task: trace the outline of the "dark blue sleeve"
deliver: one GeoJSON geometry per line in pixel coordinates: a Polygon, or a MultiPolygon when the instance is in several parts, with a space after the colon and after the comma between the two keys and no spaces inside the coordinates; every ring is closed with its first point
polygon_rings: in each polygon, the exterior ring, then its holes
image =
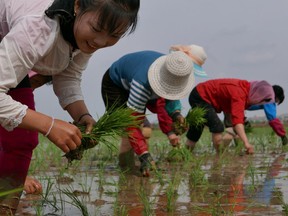
{"type": "Polygon", "coordinates": [[[263,109],[263,105],[254,105],[250,106],[247,110],[251,110],[250,111],[263,109]]]}

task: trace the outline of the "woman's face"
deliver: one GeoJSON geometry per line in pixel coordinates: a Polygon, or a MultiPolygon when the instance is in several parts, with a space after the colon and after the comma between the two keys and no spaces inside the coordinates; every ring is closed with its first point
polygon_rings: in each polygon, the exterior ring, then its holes
{"type": "Polygon", "coordinates": [[[123,24],[122,26],[117,29],[111,34],[106,30],[105,29],[101,29],[98,25],[98,15],[93,12],[87,12],[82,15],[78,17],[76,16],[75,22],[74,25],[74,33],[75,39],[79,49],[83,52],[86,53],[90,54],[101,48],[112,46],[117,43],[122,36],[126,32],[127,28],[127,26],[123,24]]]}

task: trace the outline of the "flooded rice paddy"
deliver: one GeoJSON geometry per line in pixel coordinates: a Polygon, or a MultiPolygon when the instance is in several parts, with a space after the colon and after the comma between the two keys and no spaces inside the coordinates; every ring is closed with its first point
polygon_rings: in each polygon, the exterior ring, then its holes
{"type": "MultiPolygon", "coordinates": [[[[286,146],[282,147],[280,139],[272,133],[270,128],[261,128],[254,131],[249,137],[256,150],[255,154],[251,156],[243,154],[243,149],[241,144],[232,143],[223,154],[217,155],[211,146],[209,133],[204,134],[193,153],[183,148],[172,150],[164,135],[155,130],[149,146],[153,156],[157,162],[158,170],[151,173],[149,178],[141,177],[137,158],[135,158],[135,168],[130,170],[118,168],[118,149],[111,150],[102,143],[88,152],[82,160],[78,161],[67,167],[67,162],[62,156],[60,151],[46,140],[42,140],[41,145],[36,149],[30,169],[30,174],[37,178],[43,185],[43,195],[23,195],[16,215],[65,215],[70,216],[89,215],[150,215],[193,215],[197,216],[220,215],[288,215],[287,159],[286,146]]],[[[119,142],[115,141],[116,147],[119,142]]]]}

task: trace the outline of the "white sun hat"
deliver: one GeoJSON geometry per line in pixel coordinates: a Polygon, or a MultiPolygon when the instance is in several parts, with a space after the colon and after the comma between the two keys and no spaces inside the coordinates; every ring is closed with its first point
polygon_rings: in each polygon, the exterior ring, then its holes
{"type": "Polygon", "coordinates": [[[193,87],[194,83],[193,62],[186,54],[180,51],[177,51],[160,57],[153,62],[148,71],[148,77],[149,83],[152,89],[157,95],[166,99],[172,100],[176,100],[181,99],[188,95],[191,91],[193,87]]]}
{"type": "Polygon", "coordinates": [[[202,77],[206,77],[208,76],[206,72],[203,70],[202,66],[205,62],[207,58],[207,55],[203,47],[193,44],[191,45],[175,45],[171,46],[170,51],[171,52],[177,51],[181,51],[187,54],[192,60],[194,64],[194,74],[197,76],[202,77]]]}

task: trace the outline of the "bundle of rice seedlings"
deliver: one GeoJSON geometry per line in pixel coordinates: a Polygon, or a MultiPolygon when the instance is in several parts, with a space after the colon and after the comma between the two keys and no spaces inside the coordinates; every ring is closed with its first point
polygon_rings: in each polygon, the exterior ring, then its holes
{"type": "Polygon", "coordinates": [[[189,127],[189,126],[185,118],[184,117],[184,121],[182,122],[178,122],[180,121],[173,122],[172,126],[173,130],[176,135],[181,135],[186,132],[189,127]]]}
{"type": "Polygon", "coordinates": [[[190,109],[186,117],[186,120],[189,125],[193,125],[193,126],[197,127],[201,126],[205,124],[207,120],[204,117],[206,113],[206,109],[201,107],[195,107],[190,109]]]}
{"type": "Polygon", "coordinates": [[[179,147],[175,147],[168,152],[167,157],[168,162],[178,162],[185,161],[185,159],[183,151],[184,147],[183,149],[180,145],[179,147]]]}
{"type": "Polygon", "coordinates": [[[82,144],[76,149],[69,152],[64,155],[68,160],[69,165],[73,160],[81,160],[85,151],[94,147],[99,143],[104,143],[110,148],[116,148],[111,142],[111,138],[115,138],[127,134],[125,129],[128,127],[139,127],[140,123],[139,116],[131,115],[134,111],[128,108],[124,107],[115,108],[113,105],[110,109],[107,109],[105,113],[99,118],[97,122],[94,126],[90,134],[85,133],[86,126],[80,125],[76,125],[82,133],[82,144]]]}
{"type": "MultiPolygon", "coordinates": [[[[197,127],[201,126],[206,123],[206,119],[204,117],[206,113],[206,112],[205,108],[200,107],[196,107],[194,108],[189,110],[189,111],[185,119],[184,123],[180,124],[180,123],[175,122],[173,126],[174,128],[174,132],[178,135],[180,135],[186,132],[189,127],[189,125],[192,125],[197,127]]],[[[168,152],[167,160],[170,162],[174,162],[187,161],[190,159],[191,152],[190,151],[186,149],[181,147],[181,143],[179,145],[168,152]]]]}
{"type": "Polygon", "coordinates": [[[197,127],[206,123],[206,119],[204,118],[205,114],[206,113],[205,108],[200,107],[196,107],[194,108],[189,110],[189,111],[187,115],[184,119],[184,121],[180,123],[179,121],[174,122],[172,126],[175,133],[175,134],[180,135],[181,135],[186,132],[189,127],[189,125],[193,125],[197,127]]]}

